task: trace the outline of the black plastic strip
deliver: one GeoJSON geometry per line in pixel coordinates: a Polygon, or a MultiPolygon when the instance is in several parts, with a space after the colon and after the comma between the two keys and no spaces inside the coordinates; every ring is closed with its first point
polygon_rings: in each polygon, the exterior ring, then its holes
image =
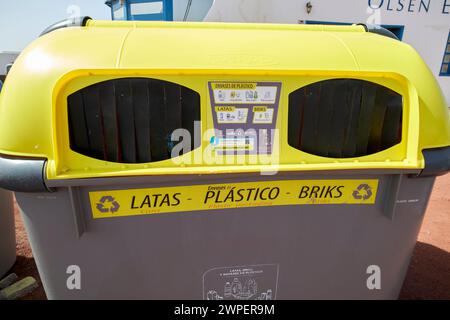
{"type": "Polygon", "coordinates": [[[386,95],[384,94],[385,90],[383,87],[377,87],[376,92],[375,104],[372,115],[371,127],[369,140],[369,144],[367,153],[370,154],[377,152],[381,149],[381,144],[383,124],[385,119],[386,112],[387,106],[386,95]]]}
{"type": "Polygon", "coordinates": [[[136,134],[137,162],[151,162],[150,127],[150,113],[148,101],[149,101],[149,96],[147,80],[143,79],[133,79],[131,81],[133,101],[133,106],[135,122],[136,134]]]}
{"type": "Polygon", "coordinates": [[[136,152],[135,125],[132,99],[131,85],[130,80],[119,80],[115,83],[118,124],[120,128],[120,142],[122,153],[122,161],[125,163],[136,163],[136,152]]]}
{"type": "Polygon", "coordinates": [[[304,91],[305,97],[305,102],[303,106],[302,105],[304,117],[303,127],[300,144],[302,148],[301,149],[306,152],[315,153],[316,147],[317,146],[316,139],[316,131],[318,131],[318,118],[319,114],[317,106],[319,105],[321,96],[320,89],[321,83],[315,84],[309,87],[304,91]]]}
{"type": "Polygon", "coordinates": [[[151,147],[152,161],[156,161],[163,160],[167,159],[167,144],[165,134],[165,112],[166,112],[164,104],[164,86],[158,81],[149,81],[149,96],[150,114],[151,124],[150,128],[151,134],[151,147]]]}
{"type": "Polygon", "coordinates": [[[169,154],[173,147],[177,142],[172,141],[172,135],[174,130],[182,128],[182,113],[181,94],[181,90],[180,86],[172,84],[165,84],[166,92],[166,131],[167,147],[169,154]]]}
{"type": "Polygon", "coordinates": [[[346,104],[349,109],[348,121],[348,125],[345,132],[345,137],[342,149],[342,157],[350,157],[356,155],[357,139],[358,122],[360,111],[362,88],[361,82],[354,81],[349,89],[349,93],[347,96],[347,100],[346,104]]]}
{"type": "Polygon", "coordinates": [[[82,151],[89,152],[89,140],[87,132],[85,115],[84,112],[83,99],[81,91],[73,94],[68,97],[68,101],[69,109],[68,107],[69,119],[69,127],[71,139],[71,147],[77,146],[78,149],[82,151]]]}
{"type": "Polygon", "coordinates": [[[101,114],[100,109],[100,100],[98,86],[89,86],[83,93],[84,111],[86,119],[90,149],[91,153],[97,158],[104,158],[105,156],[103,131],[102,124],[101,114]]]}
{"type": "MultiPolygon", "coordinates": [[[[195,130],[194,129],[195,123],[200,117],[200,108],[198,107],[200,104],[200,98],[199,94],[191,90],[181,86],[181,104],[182,112],[181,116],[182,120],[182,127],[186,129],[193,135],[195,130]]],[[[191,151],[199,146],[201,142],[201,137],[195,137],[191,136],[191,151]]]]}
{"type": "Polygon", "coordinates": [[[339,93],[336,91],[336,87],[333,82],[323,82],[320,84],[321,88],[320,101],[318,105],[314,106],[318,115],[317,123],[316,127],[314,131],[314,146],[310,146],[315,149],[318,154],[325,157],[330,155],[330,146],[333,142],[332,141],[333,137],[332,135],[331,124],[333,120],[335,110],[334,105],[334,100],[339,93]],[[323,146],[322,151],[321,149],[319,153],[317,146],[323,146]],[[321,93],[326,92],[326,95],[321,93]]]}
{"type": "Polygon", "coordinates": [[[114,162],[119,162],[120,160],[119,140],[118,123],[116,110],[116,106],[115,91],[113,82],[106,82],[100,85],[99,93],[102,113],[103,121],[103,133],[105,138],[106,152],[106,160],[114,162]]]}
{"type": "Polygon", "coordinates": [[[289,99],[288,118],[290,122],[288,129],[288,141],[291,146],[299,146],[300,144],[301,128],[301,124],[304,120],[301,118],[303,109],[302,102],[302,93],[301,89],[289,94],[289,99]]]}
{"type": "Polygon", "coordinates": [[[401,130],[399,130],[399,125],[401,128],[402,112],[402,96],[395,95],[390,97],[388,102],[385,116],[383,126],[381,140],[381,149],[383,150],[391,146],[392,141],[401,141],[401,130]]]}
{"type": "Polygon", "coordinates": [[[372,122],[371,120],[375,103],[376,91],[376,87],[365,82],[362,86],[362,90],[361,103],[359,117],[357,135],[357,143],[356,152],[355,156],[365,155],[368,154],[368,150],[370,133],[372,122]]]}
{"type": "Polygon", "coordinates": [[[332,157],[341,157],[345,139],[345,133],[349,123],[349,108],[347,105],[347,95],[349,92],[348,90],[351,86],[354,81],[352,80],[343,80],[345,81],[336,82],[334,85],[334,91],[332,104],[338,107],[333,108],[331,126],[327,129],[331,131],[328,147],[328,155],[332,157]]]}

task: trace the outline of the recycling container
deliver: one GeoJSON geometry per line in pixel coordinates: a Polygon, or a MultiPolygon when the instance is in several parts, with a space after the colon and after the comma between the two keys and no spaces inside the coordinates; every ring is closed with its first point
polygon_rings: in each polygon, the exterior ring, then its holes
{"type": "Polygon", "coordinates": [[[13,200],[12,193],[6,190],[0,189],[0,280],[13,265],[16,259],[16,245],[13,200]]]}
{"type": "Polygon", "coordinates": [[[213,300],[332,299],[394,299],[398,297],[436,176],[449,171],[450,127],[447,106],[435,78],[412,47],[364,25],[336,26],[151,22],[112,22],[81,19],[79,24],[46,32],[21,53],[10,73],[0,101],[0,186],[15,191],[47,297],[51,299],[206,299],[213,300]]]}

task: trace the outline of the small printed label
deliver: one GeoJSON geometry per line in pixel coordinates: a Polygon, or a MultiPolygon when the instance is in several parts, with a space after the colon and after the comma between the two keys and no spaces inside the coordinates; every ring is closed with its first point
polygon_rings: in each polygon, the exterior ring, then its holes
{"type": "Polygon", "coordinates": [[[397,200],[396,203],[400,204],[411,203],[415,203],[420,202],[420,199],[400,199],[402,200],[397,200]]]}
{"type": "Polygon", "coordinates": [[[267,103],[271,104],[275,103],[276,98],[277,94],[277,86],[259,86],[255,83],[226,83],[212,83],[212,87],[214,99],[215,104],[233,103],[237,104],[242,103],[242,104],[253,103],[267,103]]]}
{"type": "Polygon", "coordinates": [[[257,107],[253,107],[253,123],[256,124],[269,124],[273,122],[273,118],[274,110],[273,108],[261,107],[262,108],[257,107]]]}
{"type": "Polygon", "coordinates": [[[254,139],[250,137],[231,137],[227,138],[211,137],[211,145],[215,151],[221,150],[219,151],[227,151],[231,150],[236,151],[252,151],[254,147],[254,139]]]}
{"type": "Polygon", "coordinates": [[[228,107],[216,107],[216,111],[217,119],[218,123],[222,124],[231,123],[246,123],[247,121],[248,109],[246,108],[237,108],[230,106],[228,107]]]}
{"type": "Polygon", "coordinates": [[[338,204],[375,204],[379,180],[373,179],[366,180],[283,180],[201,185],[179,186],[155,188],[121,190],[93,191],[89,194],[93,218],[103,218],[175,212],[182,212],[249,207],[278,206],[287,205],[315,205],[338,204]]]}
{"type": "Polygon", "coordinates": [[[241,266],[209,269],[203,276],[203,294],[204,300],[276,300],[278,277],[278,264],[268,264],[266,265],[261,265],[241,266]]]}

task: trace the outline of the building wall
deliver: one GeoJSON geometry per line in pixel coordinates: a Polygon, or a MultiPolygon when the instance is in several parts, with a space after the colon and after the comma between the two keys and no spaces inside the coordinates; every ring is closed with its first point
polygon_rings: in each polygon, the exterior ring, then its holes
{"type": "Polygon", "coordinates": [[[316,0],[216,0],[204,20],[209,21],[250,22],[289,23],[301,23],[307,20],[330,22],[365,23],[389,25],[404,25],[403,41],[413,46],[424,59],[439,82],[450,107],[450,76],[439,76],[446,45],[450,30],[450,0],[316,0]],[[307,13],[306,5],[310,1],[312,5],[311,13],[307,13]]]}
{"type": "MultiPolygon", "coordinates": [[[[186,20],[189,21],[202,21],[205,16],[209,10],[214,0],[193,0],[186,20]]],[[[176,21],[182,21],[184,17],[189,0],[173,0],[173,19],[176,21]]]]}

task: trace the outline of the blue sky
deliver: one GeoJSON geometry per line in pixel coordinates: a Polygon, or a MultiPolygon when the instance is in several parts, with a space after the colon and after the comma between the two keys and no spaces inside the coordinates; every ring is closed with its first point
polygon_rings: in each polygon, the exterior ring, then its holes
{"type": "Polygon", "coordinates": [[[0,51],[21,51],[32,41],[47,27],[55,22],[62,20],[73,15],[86,15],[96,19],[110,19],[110,9],[104,4],[104,0],[7,0],[0,0],[0,51]]]}

